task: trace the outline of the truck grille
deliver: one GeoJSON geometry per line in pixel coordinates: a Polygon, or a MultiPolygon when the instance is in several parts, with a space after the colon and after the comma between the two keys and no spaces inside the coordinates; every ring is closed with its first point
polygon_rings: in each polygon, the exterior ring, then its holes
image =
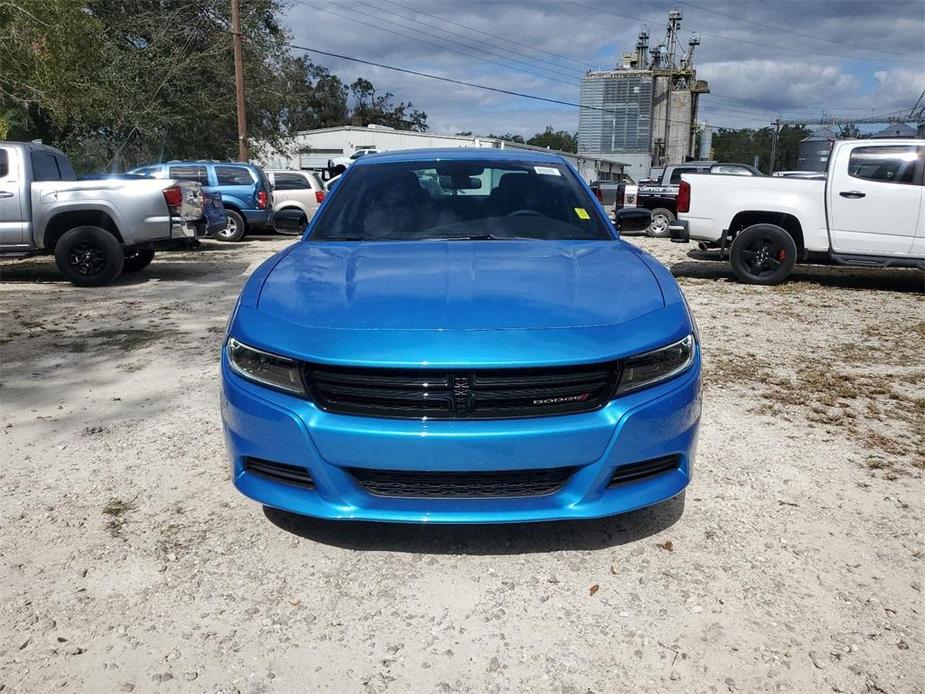
{"type": "Polygon", "coordinates": [[[439,472],[393,471],[354,468],[348,471],[368,493],[377,496],[392,497],[441,498],[515,498],[545,496],[556,492],[564,485],[576,468],[570,467],[507,471],[465,472],[439,472]]]}
{"type": "Polygon", "coordinates": [[[532,369],[464,370],[338,368],[306,365],[304,373],[306,384],[316,404],[326,411],[378,417],[448,419],[480,419],[532,417],[592,411],[600,408],[610,399],[619,377],[619,363],[585,366],[532,369]]]}

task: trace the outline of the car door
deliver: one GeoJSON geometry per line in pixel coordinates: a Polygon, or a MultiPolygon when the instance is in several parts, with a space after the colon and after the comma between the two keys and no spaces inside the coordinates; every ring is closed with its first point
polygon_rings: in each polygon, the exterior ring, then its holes
{"type": "Polygon", "coordinates": [[[221,191],[223,200],[234,203],[242,209],[253,210],[259,206],[256,200],[257,182],[249,169],[243,166],[230,164],[215,164],[214,169],[217,188],[221,191]]]}
{"type": "Polygon", "coordinates": [[[299,172],[278,172],[273,173],[273,191],[274,209],[279,210],[296,203],[305,211],[310,219],[314,211],[318,206],[318,200],[311,183],[306,174],[299,172]]]}
{"type": "Polygon", "coordinates": [[[840,252],[855,252],[874,255],[893,255],[909,253],[913,246],[922,204],[922,188],[920,184],[922,161],[919,148],[909,144],[877,144],[852,147],[849,152],[839,154],[830,174],[827,199],[831,240],[833,249],[840,252]]]}
{"type": "Polygon", "coordinates": [[[16,151],[11,148],[0,147],[0,246],[12,246],[27,243],[27,226],[26,213],[29,207],[22,198],[21,188],[23,184],[24,173],[21,169],[16,151]]]}

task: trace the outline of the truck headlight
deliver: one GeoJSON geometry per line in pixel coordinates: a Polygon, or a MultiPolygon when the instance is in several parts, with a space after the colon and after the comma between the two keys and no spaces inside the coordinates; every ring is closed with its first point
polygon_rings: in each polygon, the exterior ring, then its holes
{"type": "Polygon", "coordinates": [[[661,348],[627,358],[624,362],[623,369],[616,393],[622,394],[657,384],[673,377],[688,369],[693,364],[696,344],[693,333],[681,340],[661,348]]]}
{"type": "Polygon", "coordinates": [[[231,369],[236,373],[246,379],[281,390],[300,395],[305,395],[305,391],[298,362],[288,358],[266,352],[246,345],[233,338],[229,338],[226,345],[226,352],[231,369]]]}

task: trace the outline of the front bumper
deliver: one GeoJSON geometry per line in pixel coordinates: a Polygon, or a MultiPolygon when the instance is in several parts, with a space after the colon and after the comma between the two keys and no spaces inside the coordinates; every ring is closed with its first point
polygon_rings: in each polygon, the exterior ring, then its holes
{"type": "Polygon", "coordinates": [[[564,416],[503,420],[427,421],[371,418],[327,413],[306,400],[256,385],[231,373],[223,355],[221,408],[234,485],[245,495],[269,506],[320,518],[399,522],[464,523],[500,523],[594,518],[618,514],[658,503],[679,494],[691,480],[700,416],[700,347],[693,367],[677,378],[649,389],[619,397],[598,411],[564,416]],[[576,469],[561,488],[545,496],[514,498],[420,498],[375,496],[366,491],[348,469],[460,472],[567,467],[576,469]],[[244,470],[247,456],[307,469],[317,488],[307,490],[244,470]],[[677,468],[611,488],[607,487],[619,467],[676,454],[677,468]]]}

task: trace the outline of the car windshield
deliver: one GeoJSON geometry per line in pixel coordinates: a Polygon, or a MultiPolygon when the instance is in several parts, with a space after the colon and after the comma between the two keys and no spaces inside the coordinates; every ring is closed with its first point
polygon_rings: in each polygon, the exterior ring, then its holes
{"type": "Polygon", "coordinates": [[[593,202],[569,168],[563,164],[488,160],[466,161],[420,161],[359,166],[347,174],[311,232],[311,241],[347,241],[484,240],[521,238],[551,240],[612,240],[613,236],[597,214],[593,202]]]}

